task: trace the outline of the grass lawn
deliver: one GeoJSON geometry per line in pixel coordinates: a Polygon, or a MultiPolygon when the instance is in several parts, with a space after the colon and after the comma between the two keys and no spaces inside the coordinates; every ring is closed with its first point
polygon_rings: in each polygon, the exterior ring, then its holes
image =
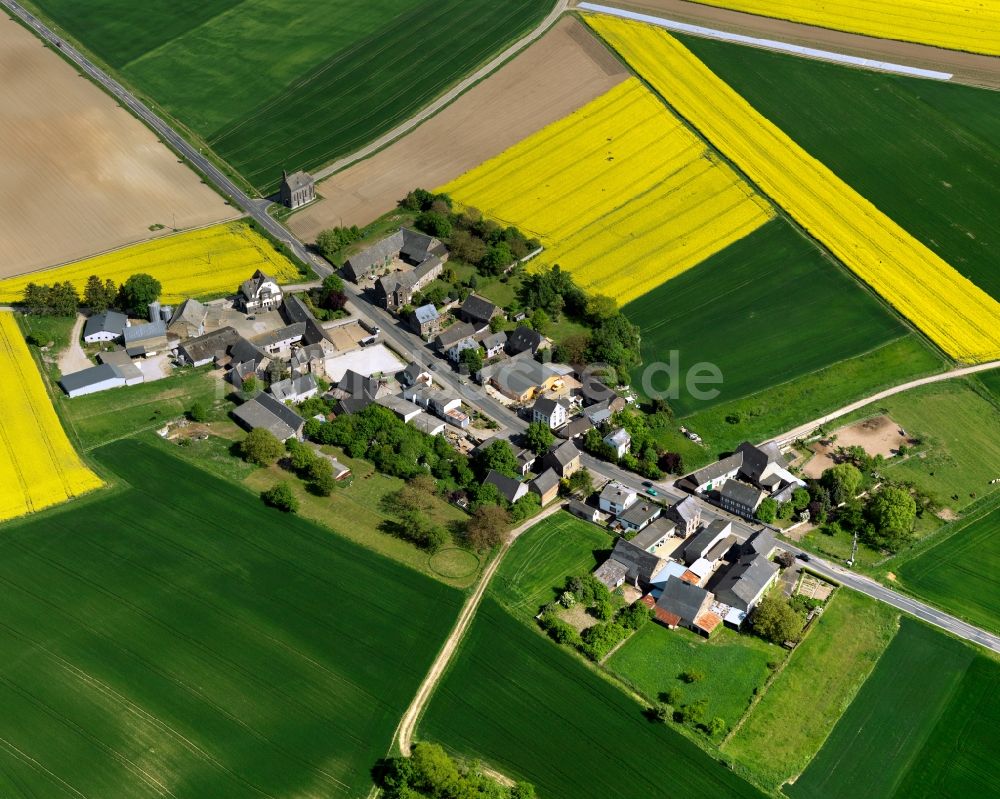
{"type": "Polygon", "coordinates": [[[167,421],[181,417],[196,402],[201,402],[210,407],[227,404],[220,394],[228,388],[210,372],[210,366],[197,369],[183,369],[165,379],[70,399],[59,392],[55,397],[56,408],[65,421],[66,428],[82,450],[86,451],[113,440],[162,427],[167,421]]]}
{"type": "Polygon", "coordinates": [[[723,403],[678,419],[678,423],[686,425],[705,439],[704,447],[690,442],[674,429],[663,429],[657,434],[662,445],[683,455],[686,469],[690,470],[714,461],[721,452],[730,452],[744,440],[760,442],[860,398],[917,376],[939,372],[945,367],[945,361],[916,334],[909,334],[868,353],[833,365],[739,400],[723,403]]]}
{"type": "Polygon", "coordinates": [[[884,74],[691,37],[679,37],[699,58],[795,141],[903,227],[993,297],[1000,299],[1000,271],[996,267],[996,251],[1000,240],[1000,116],[996,112],[996,93],[985,89],[884,74]]]}
{"type": "MultiPolygon", "coordinates": [[[[399,489],[405,481],[376,472],[374,466],[365,460],[348,458],[339,448],[323,447],[352,470],[352,476],[337,483],[331,497],[319,497],[310,493],[303,482],[277,465],[253,470],[242,483],[256,494],[280,481],[288,482],[300,502],[299,514],[359,544],[444,582],[462,588],[472,584],[479,572],[479,559],[465,550],[460,550],[466,554],[432,558],[428,553],[380,528],[381,524],[391,518],[381,511],[380,502],[384,496],[399,489]]],[[[461,510],[438,498],[432,498],[433,502],[430,517],[437,523],[447,528],[466,519],[467,515],[461,510]]]]}
{"type": "Polygon", "coordinates": [[[722,717],[729,727],[736,723],[771,672],[767,663],[779,664],[785,658],[786,650],[748,634],[741,634],[723,627],[707,640],[685,629],[669,630],[657,624],[649,623],[633,635],[605,664],[606,668],[627,682],[652,702],[656,702],[661,691],[676,690],[681,694],[681,704],[689,704],[705,698],[708,702],[707,718],[722,717]],[[678,678],[684,671],[697,671],[704,675],[703,679],[688,684],[678,678]]]}
{"type": "Polygon", "coordinates": [[[851,276],[782,218],[777,218],[695,267],[628,304],[623,311],[642,331],[642,365],[633,370],[632,383],[642,393],[671,390],[670,403],[680,417],[761,391],[866,352],[904,335],[909,328],[851,276]],[[716,365],[724,376],[714,399],[698,400],[682,385],[687,371],[702,361],[716,365]],[[680,364],[679,386],[672,385],[670,377],[650,365],[667,362],[671,352],[677,350],[680,364]]]}
{"type": "Polygon", "coordinates": [[[996,762],[996,725],[1000,720],[1000,664],[980,655],[972,647],[919,622],[905,618],[896,637],[808,769],[786,792],[794,799],[834,799],[860,796],[887,797],[994,796],[1000,789],[1000,777],[984,764],[996,762]]]}
{"type": "Polygon", "coordinates": [[[995,369],[979,373],[974,377],[980,384],[986,388],[995,402],[1000,406],[1000,369],[995,369]]]}
{"type": "Polygon", "coordinates": [[[124,485],[45,515],[3,526],[0,578],[5,595],[2,641],[0,792],[6,796],[365,796],[371,788],[370,766],[388,750],[396,726],[455,618],[462,594],[329,533],[304,520],[268,509],[250,492],[132,439],[95,450],[94,457],[124,485]]]}
{"type": "Polygon", "coordinates": [[[724,753],[750,769],[763,783],[777,787],[806,767],[877,662],[896,631],[898,614],[894,609],[847,589],[838,590],[814,628],[794,651],[761,700],[750,712],[740,729],[722,747],[724,753]]]}
{"type": "Polygon", "coordinates": [[[553,5],[549,0],[513,0],[501,4],[484,0],[340,0],[334,5],[295,0],[210,0],[204,3],[152,1],[139,8],[125,0],[100,0],[84,9],[71,0],[35,0],[33,5],[209,145],[252,184],[265,193],[275,190],[283,169],[312,169],[358,148],[410,116],[506,45],[536,25],[553,5]]]}
{"type": "Polygon", "coordinates": [[[519,537],[499,568],[491,583],[490,593],[514,615],[526,619],[533,618],[541,606],[557,598],[568,577],[591,572],[612,546],[612,536],[593,524],[577,518],[565,511],[546,518],[519,537]]]}
{"type": "Polygon", "coordinates": [[[909,591],[926,600],[985,629],[1000,633],[1000,521],[1000,503],[991,503],[992,509],[951,524],[947,533],[936,544],[897,566],[890,566],[900,584],[909,591]]]}
{"type": "Polygon", "coordinates": [[[671,727],[645,721],[640,705],[585,664],[503,610],[490,596],[486,598],[417,729],[421,739],[433,740],[466,757],[479,758],[511,776],[532,782],[541,797],[572,797],[578,799],[661,795],[665,786],[685,795],[725,799],[729,797],[758,797],[762,794],[671,727]]]}

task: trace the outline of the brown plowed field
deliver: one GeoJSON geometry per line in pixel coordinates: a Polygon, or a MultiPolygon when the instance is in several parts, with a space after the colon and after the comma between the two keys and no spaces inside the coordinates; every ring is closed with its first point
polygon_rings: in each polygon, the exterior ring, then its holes
{"type": "Polygon", "coordinates": [[[1000,90],[1000,58],[939,48],[919,44],[877,38],[709,6],[685,0],[614,0],[605,4],[681,22],[754,37],[771,38],[788,43],[822,49],[853,56],[875,59],[904,65],[953,73],[955,82],[1000,90]]]}
{"type": "Polygon", "coordinates": [[[188,228],[236,217],[237,213],[157,140],[156,136],[22,27],[0,13],[0,250],[0,278],[21,274],[169,233],[169,227],[188,228]],[[165,225],[162,231],[150,231],[150,225],[165,225]]]}
{"type": "Polygon", "coordinates": [[[378,153],[319,183],[318,190],[324,199],[290,217],[288,225],[300,237],[311,242],[322,229],[337,225],[366,224],[391,209],[398,200],[414,187],[434,188],[451,180],[549,124],[565,116],[620,83],[629,75],[621,64],[573,18],[561,19],[550,32],[408,135],[378,153]]]}

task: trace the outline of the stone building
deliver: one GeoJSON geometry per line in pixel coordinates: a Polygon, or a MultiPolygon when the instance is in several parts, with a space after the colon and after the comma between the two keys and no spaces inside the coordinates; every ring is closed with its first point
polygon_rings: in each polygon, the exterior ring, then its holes
{"type": "Polygon", "coordinates": [[[289,174],[284,170],[279,192],[280,202],[288,208],[295,209],[315,200],[315,182],[312,176],[303,171],[299,171],[289,174]]]}

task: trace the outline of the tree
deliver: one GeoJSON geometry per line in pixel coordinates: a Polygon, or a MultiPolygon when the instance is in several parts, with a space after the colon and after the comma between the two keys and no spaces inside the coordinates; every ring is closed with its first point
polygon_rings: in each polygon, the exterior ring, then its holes
{"type": "Polygon", "coordinates": [[[756,513],[758,519],[766,524],[772,523],[776,519],[778,508],[778,503],[772,497],[766,497],[761,502],[756,513]]]}
{"type": "Polygon", "coordinates": [[[590,346],[590,335],[584,332],[569,335],[556,344],[553,355],[553,359],[561,363],[574,364],[582,364],[586,362],[587,351],[590,346]]]}
{"type": "Polygon", "coordinates": [[[87,280],[84,290],[82,302],[95,314],[105,313],[115,300],[116,296],[115,284],[110,280],[103,284],[98,275],[91,275],[87,280]]]}
{"type": "Polygon", "coordinates": [[[831,500],[834,505],[839,505],[855,497],[862,481],[862,474],[853,464],[844,462],[830,467],[824,471],[821,477],[821,482],[830,492],[831,500]]]}
{"type": "Polygon", "coordinates": [[[798,488],[793,491],[791,502],[792,506],[796,512],[802,511],[809,505],[810,499],[809,492],[803,488],[798,488]]]}
{"type": "Polygon", "coordinates": [[[592,476],[587,468],[583,467],[574,472],[568,479],[567,484],[570,492],[577,493],[586,499],[594,490],[594,484],[592,476]]]}
{"type": "Polygon", "coordinates": [[[770,594],[762,599],[750,614],[750,622],[755,633],[766,640],[779,644],[787,640],[796,640],[801,633],[803,625],[803,620],[791,607],[786,599],[770,594]]]}
{"type": "Polygon", "coordinates": [[[709,736],[714,738],[720,736],[726,731],[727,727],[725,720],[720,717],[714,717],[705,727],[705,731],[709,736]]]}
{"type": "Polygon", "coordinates": [[[907,490],[893,486],[887,486],[878,492],[870,501],[867,508],[867,515],[872,525],[868,534],[869,543],[877,547],[882,547],[891,551],[896,551],[910,541],[916,516],[916,502],[907,490]]]}
{"type": "Polygon", "coordinates": [[[148,312],[148,305],[156,301],[160,295],[162,288],[160,282],[150,275],[143,273],[137,273],[129,277],[121,286],[119,290],[118,304],[124,311],[129,312],[137,316],[145,317],[148,312]]]}
{"type": "Polygon", "coordinates": [[[550,324],[550,319],[549,314],[543,309],[539,308],[534,310],[528,320],[532,329],[544,335],[548,329],[550,324]]]}
{"type": "Polygon", "coordinates": [[[361,238],[361,232],[357,226],[345,227],[338,226],[323,231],[317,236],[316,245],[322,255],[332,261],[335,255],[345,247],[361,238]]]}
{"type": "Polygon", "coordinates": [[[469,544],[478,551],[486,551],[500,545],[506,540],[510,524],[510,515],[506,509],[494,504],[484,504],[477,508],[473,513],[466,526],[466,534],[469,544]]]}
{"type": "Polygon", "coordinates": [[[614,316],[618,313],[618,308],[617,303],[614,298],[604,295],[598,294],[594,294],[587,297],[585,313],[588,320],[591,324],[595,326],[608,319],[614,316]]]}
{"type": "Polygon", "coordinates": [[[281,442],[268,430],[264,428],[256,428],[246,435],[240,445],[241,456],[248,462],[263,466],[271,465],[283,454],[284,448],[281,442]]]}
{"type": "Polygon", "coordinates": [[[71,282],[67,281],[54,283],[50,290],[49,300],[50,312],[57,316],[73,316],[77,314],[80,303],[80,298],[71,282]]]}
{"type": "Polygon", "coordinates": [[[195,422],[202,423],[208,420],[208,411],[205,405],[201,402],[195,402],[191,407],[188,413],[190,420],[195,422]]]}
{"type": "Polygon", "coordinates": [[[449,240],[449,246],[452,257],[470,264],[478,265],[486,255],[487,246],[484,241],[465,230],[455,230],[449,240]]]}
{"type": "Polygon", "coordinates": [[[540,421],[530,423],[524,434],[524,440],[527,447],[537,455],[541,455],[549,450],[555,440],[555,436],[549,426],[545,423],[540,421]]]}
{"type": "Polygon", "coordinates": [[[683,474],[684,467],[682,457],[679,453],[666,451],[662,453],[658,460],[658,466],[663,471],[672,474],[683,474]]]}
{"type": "Polygon", "coordinates": [[[460,354],[460,363],[467,367],[469,374],[477,374],[483,367],[483,352],[480,347],[476,346],[463,350],[460,354]]]}
{"type": "Polygon", "coordinates": [[[480,479],[484,479],[489,470],[493,470],[510,477],[515,477],[519,472],[517,459],[510,445],[506,440],[498,438],[485,447],[474,454],[473,459],[473,464],[476,469],[480,479]]]}
{"type": "Polygon", "coordinates": [[[276,508],[285,512],[293,513],[298,510],[298,502],[293,493],[290,485],[286,482],[281,482],[276,484],[271,488],[261,492],[261,499],[268,505],[276,508]]]}
{"type": "Polygon", "coordinates": [[[257,375],[252,373],[243,378],[241,389],[242,393],[246,396],[251,396],[257,392],[259,388],[257,375]]]}
{"type": "Polygon", "coordinates": [[[510,520],[512,524],[516,524],[536,514],[541,508],[541,499],[539,495],[533,492],[529,492],[513,503],[510,509],[510,520]]]}
{"type": "Polygon", "coordinates": [[[485,274],[494,275],[501,274],[515,259],[509,245],[505,242],[500,242],[489,246],[480,262],[480,267],[485,274]]]}
{"type": "Polygon", "coordinates": [[[452,231],[452,224],[446,215],[436,211],[425,211],[417,216],[414,223],[416,228],[429,235],[439,238],[445,238],[449,237],[452,231]]]}

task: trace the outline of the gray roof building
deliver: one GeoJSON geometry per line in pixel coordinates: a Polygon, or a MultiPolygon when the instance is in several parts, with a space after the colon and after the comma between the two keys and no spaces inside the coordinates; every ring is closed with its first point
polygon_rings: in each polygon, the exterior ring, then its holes
{"type": "Polygon", "coordinates": [[[111,310],[89,317],[85,323],[83,333],[85,340],[103,334],[116,337],[122,335],[127,323],[127,317],[119,312],[111,310]]]}
{"type": "Polygon", "coordinates": [[[343,396],[355,399],[367,399],[373,401],[377,396],[379,388],[379,382],[371,377],[367,377],[353,370],[348,369],[338,383],[337,388],[343,396]]]}
{"type": "Polygon", "coordinates": [[[157,321],[143,324],[130,326],[123,329],[122,334],[126,348],[149,340],[167,336],[166,324],[162,319],[157,321]]]}
{"type": "Polygon", "coordinates": [[[650,501],[639,499],[618,515],[617,521],[627,528],[641,530],[658,517],[662,511],[662,506],[650,501]]]}
{"type": "Polygon", "coordinates": [[[378,268],[389,265],[397,257],[417,266],[432,258],[443,258],[448,251],[438,239],[406,228],[402,228],[347,259],[344,266],[345,275],[355,282],[365,277],[378,268]]]}
{"type": "Polygon", "coordinates": [[[693,625],[700,615],[710,608],[713,598],[713,594],[697,586],[671,575],[665,583],[662,593],[656,603],[656,607],[678,618],[680,624],[687,626],[693,625]]]}
{"type": "Polygon", "coordinates": [[[702,529],[692,538],[686,544],[684,548],[684,560],[688,565],[703,557],[719,542],[731,534],[732,524],[722,519],[715,519],[702,529]]]}
{"type": "Polygon", "coordinates": [[[742,558],[727,570],[714,590],[719,601],[743,611],[750,612],[779,571],[779,567],[761,555],[754,554],[742,558]]]}
{"type": "Polygon", "coordinates": [[[734,506],[739,508],[750,515],[756,511],[763,499],[767,496],[765,492],[750,485],[734,479],[728,479],[719,491],[720,500],[724,507],[734,506]]]}
{"type": "Polygon", "coordinates": [[[536,331],[526,326],[519,326],[515,330],[508,334],[506,349],[509,354],[514,355],[527,351],[533,354],[540,348],[544,339],[542,335],[536,331]]]}
{"type": "Polygon", "coordinates": [[[710,485],[716,480],[735,474],[741,467],[743,463],[743,454],[738,452],[707,466],[693,473],[691,477],[692,482],[697,486],[710,485]]]}
{"type": "Polygon", "coordinates": [[[268,360],[269,356],[255,345],[241,336],[238,336],[236,340],[229,348],[228,353],[231,357],[234,363],[248,363],[252,364],[255,370],[264,360],[268,360]]]}
{"type": "Polygon", "coordinates": [[[550,492],[558,487],[560,479],[556,472],[552,468],[548,468],[530,482],[529,487],[534,490],[543,498],[550,492]]]}
{"type": "Polygon", "coordinates": [[[115,365],[111,364],[96,365],[70,374],[63,375],[59,382],[61,386],[68,396],[73,397],[105,390],[126,385],[126,381],[115,365]]]}
{"type": "Polygon", "coordinates": [[[399,372],[396,376],[400,383],[408,387],[415,385],[420,379],[422,375],[428,374],[426,369],[417,362],[410,362],[404,369],[399,372]]]}
{"type": "Polygon", "coordinates": [[[630,542],[635,546],[644,550],[648,550],[652,547],[660,543],[662,540],[673,536],[676,530],[676,525],[672,522],[663,518],[659,518],[651,523],[636,535],[630,542]]]}
{"type": "Polygon", "coordinates": [[[748,442],[743,442],[737,449],[737,453],[742,454],[741,474],[747,478],[750,482],[759,483],[764,472],[770,464],[775,463],[784,468],[785,462],[776,443],[770,442],[758,447],[748,442]]]}
{"type": "Polygon", "coordinates": [[[442,350],[447,350],[456,344],[460,341],[474,337],[476,331],[472,324],[465,322],[459,322],[452,325],[440,333],[435,340],[436,346],[442,350]]]}
{"type": "Polygon", "coordinates": [[[555,432],[556,436],[567,440],[576,438],[584,434],[595,425],[585,416],[581,416],[572,420],[555,432]]]}
{"type": "Polygon", "coordinates": [[[166,328],[181,338],[190,338],[203,335],[208,311],[206,306],[197,300],[188,298],[176,308],[166,328]]]}
{"type": "Polygon", "coordinates": [[[562,476],[568,477],[570,472],[575,470],[573,467],[579,463],[580,456],[580,452],[571,441],[566,441],[554,446],[543,456],[543,464],[548,467],[553,468],[556,472],[562,476]]]}
{"type": "Polygon", "coordinates": [[[438,319],[440,315],[433,304],[428,303],[414,309],[413,313],[417,323],[421,325],[431,323],[438,319]]]}
{"type": "Polygon", "coordinates": [[[459,313],[462,319],[477,326],[477,328],[487,325],[498,310],[495,304],[476,294],[470,294],[466,299],[460,308],[459,313]]]}
{"type": "Polygon", "coordinates": [[[255,337],[252,343],[263,350],[289,342],[294,343],[302,340],[306,327],[306,322],[298,322],[268,332],[255,337]]]}
{"type": "Polygon", "coordinates": [[[620,537],[616,542],[609,559],[614,560],[624,565],[626,569],[626,578],[630,584],[634,585],[644,590],[648,588],[651,583],[652,576],[658,571],[662,564],[662,559],[636,546],[620,537]]]}
{"type": "Polygon", "coordinates": [[[262,393],[242,404],[232,412],[237,422],[246,429],[251,430],[259,428],[265,428],[282,441],[299,436],[305,420],[293,410],[269,394],[262,393]]]}
{"type": "Polygon", "coordinates": [[[183,342],[179,347],[179,353],[188,361],[196,366],[204,365],[226,354],[229,348],[239,340],[240,336],[234,328],[227,326],[207,334],[183,342]]]}
{"type": "Polygon", "coordinates": [[[483,347],[488,353],[497,352],[505,346],[507,339],[507,335],[503,330],[485,337],[482,342],[483,347]]]}
{"type": "Polygon", "coordinates": [[[317,391],[318,387],[315,377],[311,374],[300,376],[279,381],[271,384],[270,391],[280,402],[290,401],[298,401],[317,391]]]}
{"type": "Polygon", "coordinates": [[[506,500],[511,503],[515,502],[526,494],[529,489],[528,485],[517,480],[490,469],[483,483],[495,485],[506,500]]]}

